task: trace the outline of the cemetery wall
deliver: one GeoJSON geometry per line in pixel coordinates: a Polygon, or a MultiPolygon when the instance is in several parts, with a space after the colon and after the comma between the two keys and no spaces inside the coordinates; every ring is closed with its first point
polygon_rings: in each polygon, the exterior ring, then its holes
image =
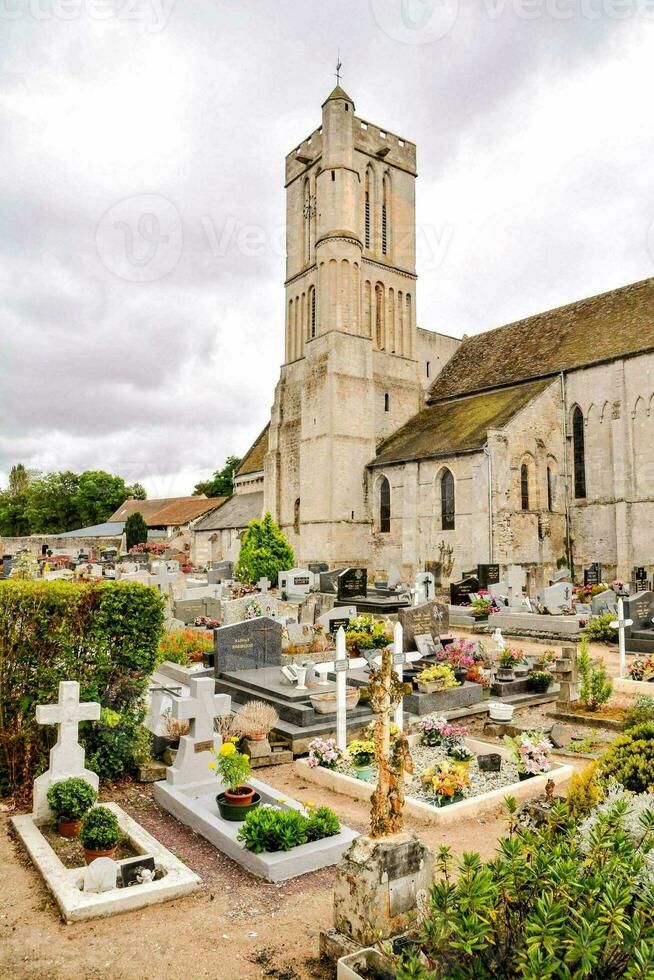
{"type": "Polygon", "coordinates": [[[5,537],[0,539],[0,545],[3,554],[15,554],[20,550],[26,550],[34,556],[40,556],[44,545],[48,547],[54,554],[61,553],[76,553],[80,551],[88,552],[89,548],[116,548],[120,550],[122,540],[121,536],[105,537],[63,537],[56,535],[33,535],[24,537],[5,537]]]}
{"type": "MultiPolygon", "coordinates": [[[[654,570],[654,415],[654,353],[644,353],[636,357],[619,359],[609,363],[579,370],[566,377],[566,388],[569,430],[573,410],[577,404],[584,414],[586,499],[577,500],[571,494],[571,524],[575,565],[580,567],[590,561],[601,561],[605,569],[605,576],[614,574],[629,579],[633,565],[643,565],[650,571],[654,570]]],[[[571,439],[568,446],[570,474],[573,466],[571,439]]]]}

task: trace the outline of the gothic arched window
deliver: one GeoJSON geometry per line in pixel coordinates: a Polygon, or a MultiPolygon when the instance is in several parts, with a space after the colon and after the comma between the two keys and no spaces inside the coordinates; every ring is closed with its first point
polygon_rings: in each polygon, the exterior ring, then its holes
{"type": "Polygon", "coordinates": [[[386,533],[390,532],[391,512],[391,507],[390,484],[386,477],[382,477],[380,485],[380,492],[379,529],[381,533],[386,533]]]}
{"type": "Polygon", "coordinates": [[[382,252],[384,255],[388,254],[389,236],[389,222],[390,200],[390,176],[386,173],[383,178],[382,197],[381,230],[382,246],[382,252]]]}
{"type": "Polygon", "coordinates": [[[548,511],[553,512],[554,492],[554,475],[551,466],[547,466],[547,493],[548,511]]]}
{"type": "Polygon", "coordinates": [[[375,319],[376,341],[377,350],[385,350],[385,344],[384,329],[385,325],[384,320],[384,291],[382,283],[377,283],[375,287],[375,319]]]}
{"type": "Polygon", "coordinates": [[[309,314],[310,338],[315,338],[316,334],[316,296],[315,287],[311,286],[309,290],[309,314]]]}
{"type": "Polygon", "coordinates": [[[364,243],[366,248],[370,248],[371,240],[371,195],[372,191],[371,184],[371,169],[367,168],[365,176],[364,199],[364,243]]]}
{"type": "Polygon", "coordinates": [[[300,498],[296,498],[294,505],[294,530],[296,534],[300,534],[300,498]]]}
{"type": "Polygon", "coordinates": [[[440,484],[441,512],[441,524],[442,530],[455,530],[455,485],[453,475],[449,469],[445,469],[441,478],[440,484]]]}
{"type": "Polygon", "coordinates": [[[529,510],[529,468],[527,463],[522,463],[520,470],[521,510],[529,510]]]}
{"type": "Polygon", "coordinates": [[[575,498],[586,498],[585,452],[585,444],[584,423],[583,414],[578,405],[574,410],[572,419],[573,441],[574,488],[575,498]]]}

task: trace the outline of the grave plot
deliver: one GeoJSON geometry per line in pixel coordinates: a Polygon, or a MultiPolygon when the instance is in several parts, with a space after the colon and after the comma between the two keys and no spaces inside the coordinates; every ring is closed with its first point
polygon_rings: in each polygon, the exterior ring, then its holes
{"type": "Polygon", "coordinates": [[[98,776],[84,768],[84,751],[78,740],[78,725],[81,720],[97,720],[100,716],[100,705],[93,702],[80,703],[78,682],[60,682],[58,705],[37,706],[37,721],[42,724],[58,724],[57,742],[51,750],[49,769],[35,780],[33,813],[12,817],[12,824],[52,894],[66,922],[105,916],[158,903],[185,895],[198,889],[202,881],[116,804],[108,804],[106,808],[116,815],[119,828],[143,872],[135,884],[134,857],[114,861],[107,857],[102,858],[102,868],[94,861],[87,867],[67,867],[46,838],[43,828],[52,818],[47,798],[48,789],[54,784],[77,776],[97,790],[98,776]]]}
{"type": "MultiPolygon", "coordinates": [[[[466,737],[463,744],[474,757],[495,755],[500,757],[501,768],[499,773],[481,772],[476,761],[470,762],[471,786],[463,791],[465,795],[458,801],[439,806],[421,784],[422,770],[436,765],[447,756],[440,748],[429,749],[421,745],[419,735],[412,735],[407,738],[414,761],[415,775],[406,781],[405,812],[425,822],[445,824],[469,817],[476,817],[494,808],[509,796],[521,801],[541,795],[550,780],[556,785],[569,779],[574,771],[573,766],[554,763],[549,771],[521,780],[517,768],[510,760],[509,752],[505,747],[466,737]]],[[[296,771],[301,778],[342,794],[358,799],[370,799],[376,788],[375,772],[369,781],[356,777],[354,768],[346,761],[333,770],[322,766],[311,766],[305,757],[295,761],[296,771]]]]}
{"type": "MultiPolygon", "coordinates": [[[[225,787],[212,773],[210,766],[223,741],[214,730],[214,717],[230,713],[231,701],[228,695],[214,693],[214,681],[209,678],[191,679],[190,696],[173,699],[172,712],[174,718],[191,722],[189,734],[180,738],[180,746],[173,766],[167,767],[166,780],[153,784],[154,798],[160,806],[253,874],[270,881],[283,881],[336,863],[357,835],[354,831],[342,826],[337,833],[294,847],[290,850],[258,853],[248,849],[239,837],[244,822],[223,818],[216,798],[222,794],[225,787]]],[[[280,800],[278,791],[259,780],[248,777],[247,784],[259,798],[259,806],[270,805],[285,813],[292,811],[304,814],[304,808],[293,799],[280,800]]]]}

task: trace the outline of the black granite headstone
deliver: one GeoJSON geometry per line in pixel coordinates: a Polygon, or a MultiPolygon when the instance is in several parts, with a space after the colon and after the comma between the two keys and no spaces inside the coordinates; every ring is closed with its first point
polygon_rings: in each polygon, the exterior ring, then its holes
{"type": "Polygon", "coordinates": [[[346,570],[342,568],[339,568],[320,573],[320,593],[336,594],[337,590],[338,577],[346,570]]]}
{"type": "Polygon", "coordinates": [[[478,592],[480,588],[480,584],[478,578],[474,576],[471,576],[450,584],[450,601],[452,605],[467,605],[470,601],[470,593],[478,592]]]}
{"type": "Polygon", "coordinates": [[[654,618],[654,592],[648,591],[644,591],[624,599],[624,610],[625,618],[633,620],[631,627],[628,627],[626,632],[627,636],[636,632],[653,629],[652,619],[654,618]]]}
{"type": "Polygon", "coordinates": [[[499,564],[478,564],[477,569],[477,576],[482,590],[488,590],[489,585],[500,583],[500,568],[499,564]]]}
{"type": "Polygon", "coordinates": [[[602,567],[600,563],[594,562],[584,567],[584,586],[592,586],[600,584],[602,580],[602,567]]]}
{"type": "Polygon", "coordinates": [[[338,577],[337,582],[337,593],[339,601],[343,601],[347,602],[356,597],[366,597],[367,593],[367,570],[364,568],[358,568],[354,567],[345,569],[338,577]]]}
{"type": "Polygon", "coordinates": [[[253,619],[240,622],[216,629],[214,633],[215,663],[216,676],[223,672],[262,668],[282,664],[282,625],[269,617],[258,617],[253,619]]]}
{"type": "Polygon", "coordinates": [[[639,592],[646,591],[648,587],[647,582],[647,572],[645,567],[640,566],[638,567],[634,567],[632,576],[635,587],[634,591],[639,592]]]}

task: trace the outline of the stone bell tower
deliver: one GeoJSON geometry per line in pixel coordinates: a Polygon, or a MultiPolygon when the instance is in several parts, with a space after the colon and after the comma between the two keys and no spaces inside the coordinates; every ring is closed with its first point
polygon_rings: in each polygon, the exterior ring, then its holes
{"type": "Polygon", "coordinates": [[[301,561],[324,560],[333,564],[370,563],[374,505],[367,498],[365,465],[373,459],[377,444],[416,413],[421,405],[420,381],[416,359],[415,284],[415,145],[356,116],[353,100],[338,84],[322,106],[322,125],[286,156],[287,250],[285,293],[285,359],[275,394],[265,468],[265,507],[275,515],[301,561]]]}

